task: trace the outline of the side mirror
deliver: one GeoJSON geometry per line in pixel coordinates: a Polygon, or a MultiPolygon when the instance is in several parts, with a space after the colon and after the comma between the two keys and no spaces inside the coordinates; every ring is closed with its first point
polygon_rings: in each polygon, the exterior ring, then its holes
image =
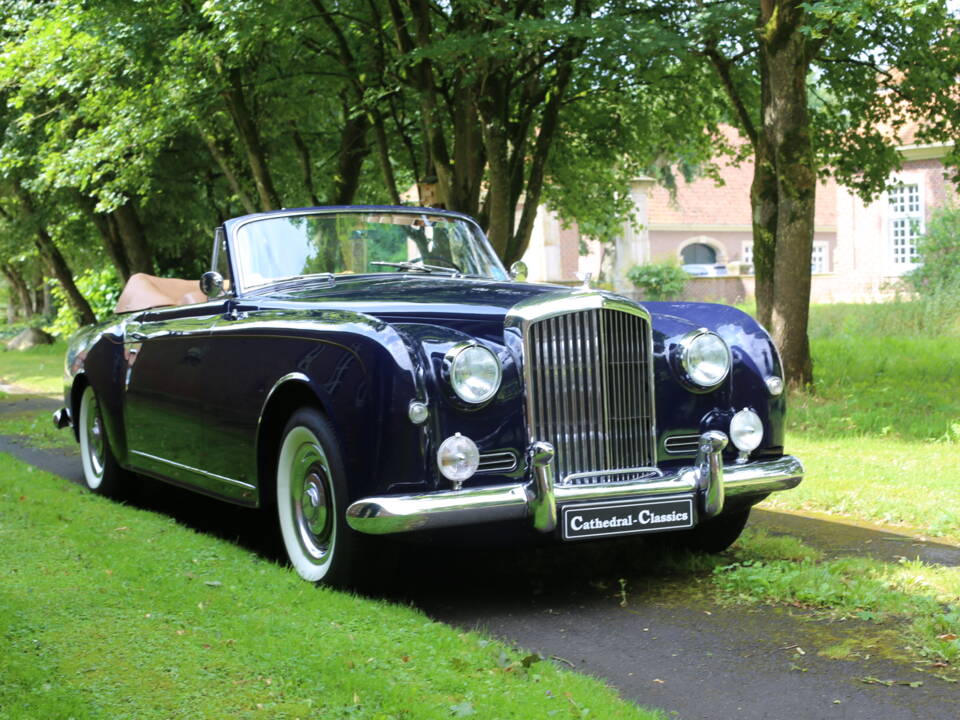
{"type": "Polygon", "coordinates": [[[209,298],[221,297],[224,293],[223,287],[224,283],[223,277],[216,271],[209,271],[202,274],[199,282],[200,288],[202,293],[209,298]]]}
{"type": "Polygon", "coordinates": [[[510,266],[509,275],[511,280],[519,282],[525,282],[528,275],[528,266],[522,261],[516,261],[510,266]]]}

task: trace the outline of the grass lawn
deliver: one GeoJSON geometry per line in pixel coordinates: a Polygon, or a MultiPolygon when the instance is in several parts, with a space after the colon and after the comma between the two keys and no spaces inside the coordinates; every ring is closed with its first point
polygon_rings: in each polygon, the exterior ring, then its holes
{"type": "Polygon", "coordinates": [[[459,632],[408,608],[308,585],[291,571],[268,562],[235,545],[179,526],[172,519],[105,500],[0,454],[0,543],[4,558],[0,572],[0,716],[12,718],[368,718],[372,720],[435,718],[663,718],[621,700],[600,682],[522,654],[477,633],[459,632]]]}
{"type": "Polygon", "coordinates": [[[712,558],[714,587],[722,600],[737,603],[785,604],[835,621],[852,620],[865,621],[870,629],[857,631],[840,643],[821,651],[828,656],[843,660],[880,654],[918,664],[944,682],[957,683],[960,670],[960,568],[929,564],[905,558],[895,563],[860,557],[843,557],[826,560],[815,550],[792,537],[773,536],[749,528],[728,554],[733,556],[733,563],[722,557],[712,558]]]}
{"type": "Polygon", "coordinates": [[[63,391],[63,373],[66,344],[63,340],[50,345],[38,347],[23,351],[8,351],[0,349],[0,384],[15,385],[36,394],[61,395],[63,391]]]}
{"type": "Polygon", "coordinates": [[[815,386],[812,391],[794,393],[790,400],[787,439],[788,450],[803,459],[808,473],[800,488],[775,495],[766,502],[767,507],[817,511],[906,526],[928,535],[960,542],[960,464],[955,457],[960,449],[960,336],[952,332],[941,336],[924,335],[907,303],[814,306],[811,315],[811,344],[814,361],[815,386]]]}

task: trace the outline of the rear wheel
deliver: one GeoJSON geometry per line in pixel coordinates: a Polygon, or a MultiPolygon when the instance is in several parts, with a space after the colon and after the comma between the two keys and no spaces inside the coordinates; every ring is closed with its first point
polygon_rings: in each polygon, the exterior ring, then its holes
{"type": "Polygon", "coordinates": [[[297,573],[306,580],[334,585],[346,585],[359,568],[361,537],[345,523],[347,496],[344,465],[336,436],[323,416],[313,408],[303,408],[294,413],[283,431],[277,465],[276,482],[276,505],[279,527],[286,554],[297,573]]]}
{"type": "Polygon", "coordinates": [[[749,518],[750,508],[746,508],[724,513],[700,524],[693,529],[669,535],[670,541],[679,540],[680,546],[693,551],[714,554],[722,552],[730,547],[740,536],[749,518]]]}
{"type": "Polygon", "coordinates": [[[87,385],[81,397],[79,417],[79,438],[84,480],[86,487],[95,493],[105,495],[116,495],[120,490],[125,472],[115,460],[106,433],[99,401],[92,387],[87,385]]]}

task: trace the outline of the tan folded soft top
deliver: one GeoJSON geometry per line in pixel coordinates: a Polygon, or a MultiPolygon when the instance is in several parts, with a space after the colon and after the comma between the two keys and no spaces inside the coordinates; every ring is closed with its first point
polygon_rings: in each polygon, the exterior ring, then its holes
{"type": "Polygon", "coordinates": [[[129,278],[119,298],[115,309],[115,313],[126,313],[159,307],[190,305],[205,302],[208,298],[201,292],[198,281],[172,278],[164,278],[152,276],[142,273],[136,273],[129,278]]]}

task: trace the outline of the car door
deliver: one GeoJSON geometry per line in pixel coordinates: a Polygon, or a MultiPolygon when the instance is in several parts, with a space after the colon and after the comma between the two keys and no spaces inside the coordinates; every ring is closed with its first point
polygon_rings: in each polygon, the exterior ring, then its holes
{"type": "Polygon", "coordinates": [[[203,438],[204,468],[222,478],[230,478],[234,487],[233,500],[253,503],[257,497],[253,491],[257,478],[256,455],[256,439],[259,416],[276,367],[285,365],[278,353],[282,355],[284,346],[277,336],[262,327],[263,316],[254,303],[236,299],[228,299],[210,334],[208,361],[219,369],[207,376],[199,392],[204,417],[203,438]]]}
{"type": "Polygon", "coordinates": [[[126,324],[124,340],[127,363],[124,398],[124,415],[130,462],[135,469],[217,494],[218,483],[204,471],[201,439],[204,420],[200,389],[209,373],[217,371],[208,362],[210,331],[222,313],[223,301],[214,301],[194,305],[146,311],[126,324]]]}

